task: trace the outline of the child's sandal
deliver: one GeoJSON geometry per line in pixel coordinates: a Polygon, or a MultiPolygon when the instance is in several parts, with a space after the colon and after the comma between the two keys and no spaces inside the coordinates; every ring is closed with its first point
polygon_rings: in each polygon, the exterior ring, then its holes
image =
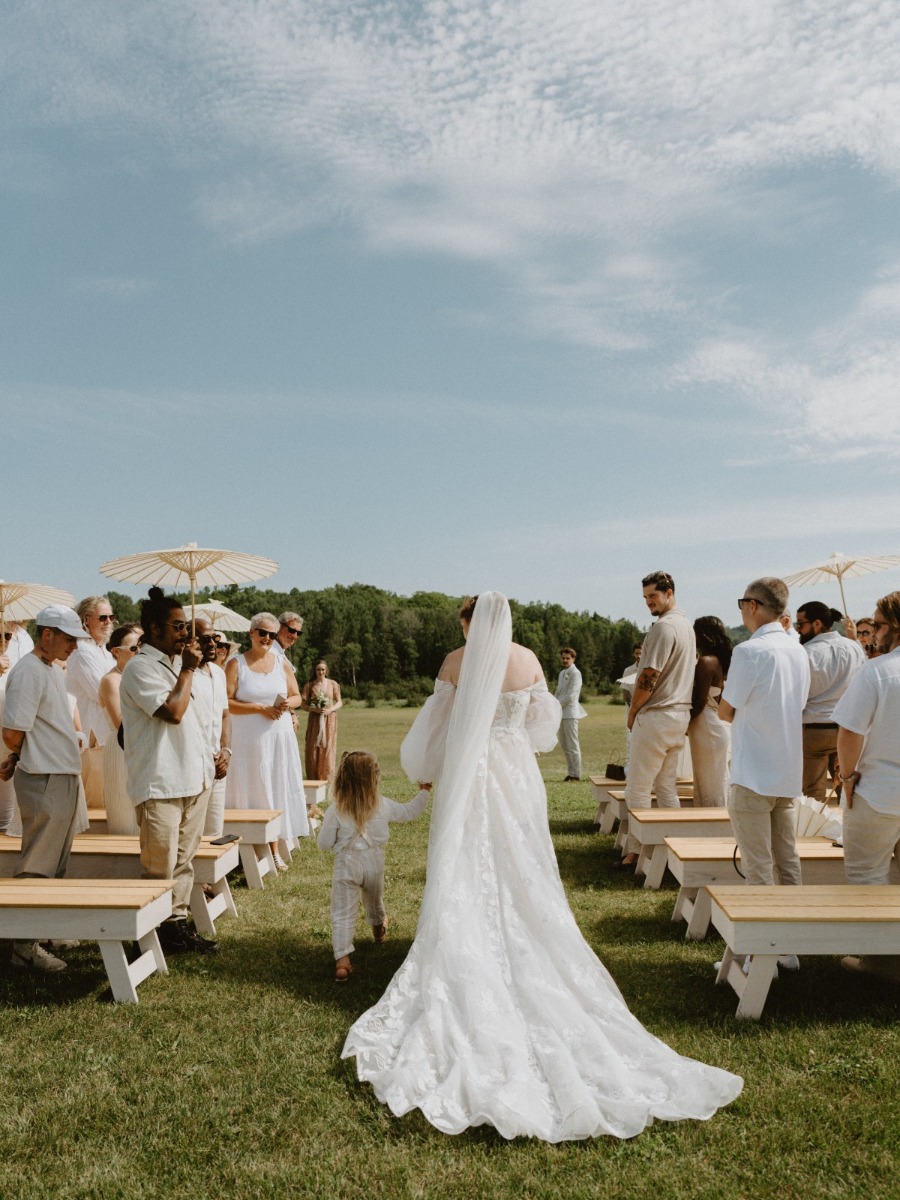
{"type": "Polygon", "coordinates": [[[382,944],[386,940],[388,924],[387,916],[381,924],[372,927],[373,929],[373,937],[376,944],[382,944]]]}
{"type": "Polygon", "coordinates": [[[353,972],[353,968],[351,963],[347,962],[348,963],[336,966],[335,973],[335,983],[341,983],[345,982],[349,979],[353,972]]]}

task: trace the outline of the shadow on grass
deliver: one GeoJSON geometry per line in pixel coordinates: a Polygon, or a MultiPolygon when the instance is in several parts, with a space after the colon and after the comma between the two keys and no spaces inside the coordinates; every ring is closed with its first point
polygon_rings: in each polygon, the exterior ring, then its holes
{"type": "Polygon", "coordinates": [[[0,946],[0,1007],[8,1009],[58,1007],[76,1004],[85,999],[94,998],[102,1002],[113,1002],[104,964],[97,944],[88,942],[75,949],[53,952],[67,963],[67,970],[54,973],[45,973],[26,968],[13,967],[10,960],[12,942],[2,942],[0,946]]]}

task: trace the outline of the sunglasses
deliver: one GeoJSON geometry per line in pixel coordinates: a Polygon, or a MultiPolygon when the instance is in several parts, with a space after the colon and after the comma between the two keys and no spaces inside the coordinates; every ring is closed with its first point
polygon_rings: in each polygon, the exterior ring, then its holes
{"type": "Polygon", "coordinates": [[[185,632],[188,628],[188,623],[185,621],[170,621],[165,623],[178,632],[185,632]]]}
{"type": "Polygon", "coordinates": [[[253,630],[259,637],[274,640],[277,636],[277,632],[260,629],[253,630]]]}
{"type": "Polygon", "coordinates": [[[126,651],[133,654],[137,653],[140,648],[140,644],[133,645],[135,646],[128,647],[121,645],[114,647],[112,652],[115,653],[116,650],[126,651]]]}
{"type": "Polygon", "coordinates": [[[297,629],[288,625],[282,625],[282,628],[286,630],[291,634],[295,636],[299,636],[302,633],[302,629],[297,629]]]}
{"type": "Polygon", "coordinates": [[[96,618],[99,622],[106,623],[114,623],[116,619],[112,613],[108,615],[101,615],[96,618]]]}

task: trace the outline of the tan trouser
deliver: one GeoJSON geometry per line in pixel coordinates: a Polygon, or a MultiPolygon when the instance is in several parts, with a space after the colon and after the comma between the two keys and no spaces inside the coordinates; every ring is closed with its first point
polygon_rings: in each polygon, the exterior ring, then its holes
{"type": "MultiPolygon", "coordinates": [[[[858,792],[853,795],[852,807],[843,813],[843,837],[845,872],[849,884],[884,885],[891,883],[892,859],[900,864],[900,815],[886,814],[876,811],[858,792]]],[[[865,955],[865,959],[876,972],[900,980],[900,955],[865,955]]]]}
{"type": "Polygon", "coordinates": [[[22,821],[21,851],[15,867],[15,875],[52,878],[64,876],[75,832],[75,821],[78,796],[78,774],[32,774],[17,768],[14,777],[15,792],[22,821]]]}
{"type": "Polygon", "coordinates": [[[572,718],[563,718],[560,723],[558,736],[560,746],[564,753],[568,775],[575,778],[581,778],[582,760],[579,739],[579,720],[572,718]]]}
{"type": "Polygon", "coordinates": [[[331,901],[331,916],[334,957],[338,959],[352,953],[354,949],[353,936],[356,925],[359,901],[361,895],[368,924],[375,926],[383,923],[385,916],[383,901],[384,875],[384,851],[380,848],[355,849],[349,848],[338,852],[335,856],[331,901]]]}
{"type": "Polygon", "coordinates": [[[88,809],[104,809],[103,747],[95,746],[82,751],[82,780],[88,809]]]}
{"type": "Polygon", "coordinates": [[[210,790],[209,799],[203,832],[204,837],[222,837],[224,830],[224,818],[226,787],[226,777],[214,782],[210,790]]]}
{"type": "Polygon", "coordinates": [[[803,725],[803,794],[821,802],[825,802],[829,760],[836,751],[837,741],[837,726],[825,728],[814,728],[808,725],[803,725]]]}
{"type": "Polygon", "coordinates": [[[172,919],[186,919],[193,882],[193,858],[200,841],[205,820],[209,793],[209,788],[196,796],[172,799],[151,799],[137,805],[135,811],[140,831],[142,878],[174,880],[172,919]]]}
{"type": "Polygon", "coordinates": [[[772,885],[777,882],[787,885],[799,885],[801,881],[800,862],[796,847],[796,824],[792,797],[763,796],[737,784],[731,784],[728,806],[732,826],[741,856],[741,867],[748,885],[772,885]]]}
{"type": "MultiPolygon", "coordinates": [[[[664,709],[639,710],[631,732],[625,795],[626,804],[629,809],[649,809],[651,805],[651,791],[655,790],[658,807],[681,808],[676,785],[678,761],[684,742],[690,715],[688,709],[664,709]]],[[[638,854],[642,845],[629,833],[625,848],[625,854],[638,854]]]]}

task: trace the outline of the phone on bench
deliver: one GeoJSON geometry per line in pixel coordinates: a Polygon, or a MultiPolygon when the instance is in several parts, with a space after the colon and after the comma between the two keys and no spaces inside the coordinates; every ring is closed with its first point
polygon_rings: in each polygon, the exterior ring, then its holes
{"type": "Polygon", "coordinates": [[[239,836],[231,833],[211,840],[210,844],[215,845],[225,845],[239,840],[239,836]]]}

